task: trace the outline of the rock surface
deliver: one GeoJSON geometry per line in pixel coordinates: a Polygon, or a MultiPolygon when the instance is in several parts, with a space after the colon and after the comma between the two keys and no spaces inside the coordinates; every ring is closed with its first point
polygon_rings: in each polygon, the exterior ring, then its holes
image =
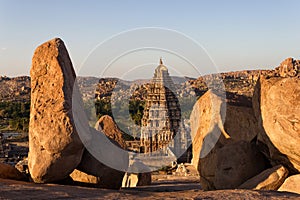
{"type": "Polygon", "coordinates": [[[77,167],[78,170],[94,176],[100,178],[100,183],[97,185],[100,187],[112,189],[119,189],[122,184],[122,180],[126,170],[127,170],[129,163],[129,159],[128,152],[121,148],[118,142],[113,140],[108,137],[103,133],[96,130],[90,127],[89,135],[91,136],[89,144],[85,147],[89,150],[85,150],[80,163],[77,167]]]}
{"type": "Polygon", "coordinates": [[[73,171],[80,162],[84,147],[78,135],[72,116],[72,94],[76,75],[71,62],[69,55],[65,46],[61,39],[56,38],[41,45],[36,49],[32,61],[32,65],[30,73],[31,77],[31,107],[29,131],[29,154],[28,161],[30,174],[33,180],[38,183],[44,183],[58,181],[67,178],[69,174],[73,171]]]}
{"type": "Polygon", "coordinates": [[[300,174],[296,174],[298,175],[294,175],[287,178],[278,190],[279,191],[284,191],[296,193],[300,194],[300,174]]]}
{"type": "Polygon", "coordinates": [[[104,164],[97,159],[86,150],[83,155],[81,162],[77,168],[80,172],[83,172],[87,174],[87,175],[91,175],[100,179],[99,183],[97,185],[98,187],[112,189],[117,189],[121,188],[122,184],[122,180],[125,173],[125,172],[114,169],[104,164]]]}
{"type": "Polygon", "coordinates": [[[19,180],[23,180],[23,181],[27,180],[27,177],[16,169],[16,168],[10,165],[2,163],[0,163],[0,178],[5,179],[19,180]]]}
{"type": "Polygon", "coordinates": [[[300,194],[300,174],[296,174],[298,175],[295,175],[288,177],[280,187],[278,190],[279,191],[293,192],[294,193],[300,194]]]}
{"type": "Polygon", "coordinates": [[[70,175],[70,176],[73,180],[74,181],[79,182],[92,184],[96,184],[96,185],[100,183],[100,178],[98,177],[92,176],[94,175],[89,175],[85,173],[75,169],[70,175]]]}
{"type": "Polygon", "coordinates": [[[206,190],[236,188],[249,178],[256,175],[266,168],[266,163],[263,157],[250,142],[255,139],[259,130],[257,125],[257,121],[251,107],[240,106],[225,104],[225,100],[212,92],[208,91],[200,98],[194,106],[190,119],[191,125],[191,132],[193,140],[193,156],[192,163],[199,172],[201,185],[206,190]],[[260,164],[252,164],[254,162],[260,164]]]}
{"type": "Polygon", "coordinates": [[[264,158],[261,153],[257,150],[255,145],[244,141],[241,141],[226,145],[222,148],[216,149],[216,164],[209,166],[210,162],[206,163],[205,160],[201,161],[200,179],[201,186],[208,180],[213,180],[209,184],[212,188],[219,189],[232,189],[236,188],[244,182],[250,178],[256,175],[265,169],[267,165],[264,158]],[[214,173],[210,174],[206,174],[204,173],[211,170],[204,169],[211,167],[212,169],[216,166],[214,173]],[[205,181],[201,181],[204,174],[205,181]]]}
{"type": "Polygon", "coordinates": [[[90,188],[74,186],[66,186],[51,184],[38,185],[30,183],[8,180],[0,179],[0,186],[1,198],[6,199],[47,199],[108,199],[167,199],[210,199],[214,200],[219,199],[221,200],[226,199],[266,199],[270,200],[295,199],[299,199],[300,195],[285,192],[269,191],[238,190],[222,190],[204,192],[198,189],[173,191],[170,186],[165,186],[163,192],[162,190],[158,191],[157,189],[163,186],[159,186],[145,191],[139,188],[120,190],[121,191],[94,188],[90,188]]]}
{"type": "Polygon", "coordinates": [[[28,158],[26,158],[18,162],[15,166],[15,168],[19,171],[24,174],[29,174],[28,167],[28,158]]]}
{"type": "Polygon", "coordinates": [[[122,188],[130,188],[139,186],[143,186],[150,185],[151,183],[151,173],[125,173],[124,177],[123,178],[122,184],[122,188]]]}
{"type": "Polygon", "coordinates": [[[139,160],[137,159],[134,160],[130,162],[132,162],[129,166],[128,170],[125,174],[123,178],[122,185],[123,188],[127,188],[141,186],[151,185],[151,179],[152,181],[151,174],[149,167],[147,166],[139,160]]]}
{"type": "Polygon", "coordinates": [[[275,69],[275,73],[276,72],[278,76],[283,77],[294,77],[300,74],[300,60],[295,60],[292,58],[287,58],[275,69]]]}
{"type": "Polygon", "coordinates": [[[107,116],[109,115],[105,115],[101,117],[100,118],[95,125],[95,129],[99,131],[103,131],[104,134],[111,139],[115,141],[124,149],[126,149],[126,145],[125,140],[121,137],[123,136],[122,132],[118,127],[112,118],[113,117],[107,116]]]}
{"type": "Polygon", "coordinates": [[[281,165],[279,165],[272,168],[268,169],[264,171],[252,178],[247,181],[238,187],[241,189],[248,189],[267,190],[276,190],[281,186],[285,179],[288,175],[288,170],[281,165]]]}
{"type": "Polygon", "coordinates": [[[222,145],[226,144],[224,138],[230,138],[235,141],[246,141],[250,142],[255,138],[259,130],[257,124],[254,114],[253,109],[249,107],[231,105],[223,103],[226,102],[209,90],[198,100],[194,106],[190,119],[191,127],[191,132],[193,140],[193,156],[192,163],[197,169],[200,158],[208,154],[208,153],[217,142],[222,145]],[[206,137],[206,141],[211,141],[209,146],[203,146],[203,142],[206,137]],[[200,151],[202,154],[200,157],[200,151]]]}
{"type": "Polygon", "coordinates": [[[224,120],[224,112],[226,108],[221,98],[216,95],[212,92],[208,91],[197,101],[193,108],[190,118],[190,123],[192,140],[193,154],[192,163],[198,170],[199,161],[201,158],[206,156],[216,143],[221,135],[222,130],[226,134],[222,123],[224,120]],[[204,139],[208,135],[212,135],[211,144],[206,147],[207,148],[203,147],[204,139]]]}
{"type": "Polygon", "coordinates": [[[90,135],[89,141],[86,145],[87,150],[85,150],[80,163],[77,167],[78,170],[92,176],[97,177],[101,181],[96,185],[99,187],[113,189],[119,189],[122,185],[122,180],[125,173],[128,167],[129,159],[128,153],[125,149],[127,145],[122,137],[122,132],[118,128],[110,116],[102,116],[98,121],[95,127],[97,130],[90,128],[89,137],[90,135]]]}
{"type": "Polygon", "coordinates": [[[300,91],[300,79],[296,77],[290,78],[273,77],[268,79],[261,77],[256,86],[253,101],[253,106],[257,120],[258,119],[260,130],[258,136],[258,144],[261,150],[269,159],[273,166],[281,164],[288,168],[290,173],[300,173],[300,150],[299,146],[300,136],[300,91]]]}

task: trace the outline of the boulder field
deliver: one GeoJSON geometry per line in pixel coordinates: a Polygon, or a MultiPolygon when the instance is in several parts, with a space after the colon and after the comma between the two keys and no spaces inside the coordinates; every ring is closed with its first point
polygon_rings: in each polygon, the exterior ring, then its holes
{"type": "MultiPolygon", "coordinates": [[[[288,180],[293,180],[292,175],[300,173],[300,151],[299,147],[300,141],[300,89],[299,85],[300,65],[300,61],[288,58],[279,65],[272,73],[261,75],[257,82],[252,99],[252,107],[246,106],[237,102],[234,104],[227,103],[232,101],[222,98],[218,93],[210,90],[200,97],[194,106],[190,119],[191,127],[191,133],[193,140],[193,156],[192,163],[198,170],[201,185],[204,190],[227,189],[243,188],[252,189],[277,190],[283,183],[286,178],[286,185],[291,185],[288,180]]],[[[295,191],[298,189],[290,189],[295,191]]]]}
{"type": "MultiPolygon", "coordinates": [[[[257,81],[251,102],[237,102],[228,100],[218,92],[210,90],[200,97],[194,105],[190,118],[193,156],[192,163],[199,173],[201,187],[205,190],[239,189],[272,190],[287,191],[300,193],[298,185],[300,172],[300,89],[299,85],[300,71],[300,61],[289,57],[279,65],[272,73],[261,75],[257,81]]],[[[102,116],[93,128],[90,127],[84,111],[83,104],[76,82],[76,75],[66,47],[61,39],[56,38],[41,45],[35,50],[30,73],[31,77],[31,105],[29,131],[29,146],[28,167],[32,181],[36,183],[53,183],[71,179],[76,182],[80,182],[103,188],[118,189],[122,186],[123,179],[123,187],[133,187],[151,184],[151,173],[131,173],[131,169],[139,165],[138,161],[129,165],[129,158],[122,132],[110,116],[102,116]]],[[[0,178],[6,178],[18,180],[24,180],[28,178],[12,166],[0,164],[0,178]]],[[[244,190],[233,190],[238,193],[244,190]]]]}

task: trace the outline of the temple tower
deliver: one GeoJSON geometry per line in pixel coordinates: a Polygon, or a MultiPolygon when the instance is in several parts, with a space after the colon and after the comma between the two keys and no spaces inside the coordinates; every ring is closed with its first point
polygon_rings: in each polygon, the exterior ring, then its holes
{"type": "Polygon", "coordinates": [[[180,142],[181,140],[180,134],[181,114],[180,106],[177,97],[176,99],[174,84],[172,80],[169,75],[167,67],[163,63],[162,59],[160,59],[160,64],[155,70],[154,76],[149,85],[147,93],[146,102],[144,110],[144,114],[142,119],[141,136],[141,152],[147,153],[154,152],[161,149],[166,149],[168,146],[175,153],[177,148],[181,148],[180,142]],[[174,140],[175,135],[177,135],[176,139],[174,140]]]}

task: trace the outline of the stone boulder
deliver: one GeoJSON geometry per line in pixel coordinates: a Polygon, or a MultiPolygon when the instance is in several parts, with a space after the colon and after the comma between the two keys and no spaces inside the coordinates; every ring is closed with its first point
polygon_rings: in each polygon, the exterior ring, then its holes
{"type": "Polygon", "coordinates": [[[242,184],[242,183],[261,172],[268,167],[264,157],[256,148],[255,144],[249,143],[245,141],[239,141],[224,146],[219,148],[217,147],[212,153],[216,155],[211,156],[214,160],[207,162],[206,158],[202,159],[200,164],[201,168],[199,174],[200,172],[200,183],[204,188],[202,189],[231,189],[236,188],[242,184]]]}
{"type": "Polygon", "coordinates": [[[201,157],[205,157],[217,142],[220,136],[222,131],[226,134],[222,123],[224,120],[224,111],[226,108],[224,103],[221,98],[209,90],[209,91],[204,94],[195,104],[193,108],[192,112],[190,116],[190,122],[192,141],[192,155],[193,153],[192,163],[197,170],[198,168],[199,161],[201,157]],[[204,138],[210,134],[216,137],[212,137],[211,145],[207,146],[207,149],[204,149],[203,146],[204,138]],[[202,155],[199,154],[202,153],[202,155]]]}
{"type": "Polygon", "coordinates": [[[27,175],[28,174],[29,176],[28,163],[28,158],[26,158],[24,159],[19,161],[15,166],[15,168],[21,172],[22,173],[27,175]]]}
{"type": "Polygon", "coordinates": [[[124,177],[123,178],[122,184],[122,188],[130,188],[134,187],[141,186],[151,185],[151,173],[125,173],[124,177]]]}
{"type": "Polygon", "coordinates": [[[123,178],[122,185],[123,188],[133,187],[142,186],[151,185],[152,178],[151,177],[151,173],[149,167],[147,166],[138,159],[135,159],[130,162],[133,162],[129,165],[128,172],[126,172],[123,178]]]}
{"type": "Polygon", "coordinates": [[[226,143],[226,139],[230,138],[235,141],[246,141],[250,142],[256,137],[259,130],[257,124],[256,118],[254,116],[253,108],[244,106],[239,106],[231,104],[230,105],[225,103],[225,99],[223,99],[211,91],[210,90],[202,96],[199,99],[195,104],[192,111],[190,119],[192,140],[193,154],[192,164],[198,169],[198,164],[202,157],[206,156],[213,147],[218,141],[218,145],[223,145],[226,143]],[[207,146],[203,146],[204,141],[206,140],[207,146]]]}
{"type": "Polygon", "coordinates": [[[279,191],[283,191],[296,193],[300,194],[300,174],[296,174],[298,175],[294,175],[287,178],[278,190],[279,191]]]}
{"type": "Polygon", "coordinates": [[[236,188],[245,181],[265,169],[267,164],[264,158],[251,142],[256,140],[257,134],[259,130],[255,116],[252,108],[246,106],[239,101],[228,103],[217,94],[209,90],[199,99],[194,106],[190,119],[192,140],[193,154],[192,163],[198,171],[202,188],[206,190],[236,188]],[[240,167],[240,162],[246,164],[240,167]],[[258,163],[253,164],[252,162],[258,163]]]}
{"type": "Polygon", "coordinates": [[[273,166],[281,164],[288,168],[289,172],[292,174],[300,172],[300,150],[299,146],[300,142],[300,102],[300,79],[296,77],[289,78],[273,77],[269,78],[261,77],[257,83],[253,98],[253,106],[260,130],[258,134],[257,142],[260,149],[270,161],[273,166]]]}
{"type": "Polygon", "coordinates": [[[284,167],[281,165],[279,165],[272,168],[268,169],[253,177],[241,185],[240,184],[239,189],[247,189],[266,190],[276,190],[281,186],[285,179],[288,175],[288,170],[284,167]]]}
{"type": "MultiPolygon", "coordinates": [[[[83,145],[78,135],[73,118],[74,110],[72,110],[72,95],[76,76],[67,50],[62,40],[57,37],[39,46],[35,51],[32,60],[32,65],[30,73],[31,77],[31,106],[29,130],[29,152],[28,163],[31,176],[34,182],[39,183],[45,183],[63,180],[75,169],[80,162],[84,149],[83,145]]],[[[88,127],[87,121],[85,127],[88,127]]]]}
{"type": "Polygon", "coordinates": [[[27,177],[16,169],[16,168],[10,165],[2,163],[0,163],[0,178],[5,179],[9,179],[22,181],[26,181],[27,179],[27,177]]]}
{"type": "Polygon", "coordinates": [[[81,162],[77,168],[79,172],[83,172],[81,179],[83,180],[84,174],[89,177],[85,177],[84,179],[87,179],[92,176],[96,178],[98,180],[97,183],[97,187],[105,188],[110,189],[117,189],[121,188],[122,184],[122,180],[125,173],[124,171],[117,170],[105,165],[86,150],[83,155],[81,162]]]}
{"type": "Polygon", "coordinates": [[[73,180],[74,181],[84,183],[93,184],[98,185],[100,182],[100,178],[98,177],[92,176],[94,175],[89,175],[76,169],[70,174],[70,176],[73,180]]]}
{"type": "Polygon", "coordinates": [[[275,70],[276,74],[281,77],[294,77],[300,74],[300,60],[295,60],[292,58],[288,58],[282,62],[275,70]]]}
{"type": "Polygon", "coordinates": [[[129,157],[128,152],[124,150],[121,146],[118,141],[115,141],[105,135],[105,133],[96,130],[91,127],[89,134],[91,137],[89,142],[86,146],[87,150],[85,150],[80,163],[76,169],[87,174],[88,175],[92,175],[99,178],[100,180],[98,187],[106,188],[111,189],[119,189],[122,185],[122,180],[129,163],[129,157]]]}
{"type": "Polygon", "coordinates": [[[115,141],[124,149],[126,149],[126,144],[124,138],[123,140],[123,135],[122,131],[118,128],[117,124],[114,122],[113,118],[108,115],[103,115],[105,116],[100,117],[95,126],[95,129],[99,131],[103,131],[104,134],[111,139],[115,141]]]}
{"type": "Polygon", "coordinates": [[[177,176],[187,176],[188,172],[188,171],[184,164],[182,163],[178,165],[176,170],[175,173],[172,174],[175,174],[177,176]]]}

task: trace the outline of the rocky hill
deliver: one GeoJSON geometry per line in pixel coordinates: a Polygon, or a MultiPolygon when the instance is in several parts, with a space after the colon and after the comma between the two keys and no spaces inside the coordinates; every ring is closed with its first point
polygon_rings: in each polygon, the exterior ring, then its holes
{"type": "MultiPolygon", "coordinates": [[[[255,84],[260,74],[271,74],[276,72],[273,70],[243,70],[245,71],[230,72],[203,76],[196,79],[187,77],[172,77],[173,82],[176,84],[178,94],[180,97],[197,94],[197,96],[201,96],[208,89],[206,82],[216,78],[221,78],[229,95],[235,94],[250,97],[252,96],[255,84]]],[[[129,95],[128,92],[131,92],[131,98],[143,100],[145,97],[148,84],[150,80],[144,80],[126,81],[116,78],[107,78],[85,77],[78,77],[77,80],[79,88],[83,95],[83,99],[90,99],[95,97],[99,99],[110,97],[116,86],[119,87],[117,91],[120,98],[125,95],[129,95]]],[[[7,101],[26,102],[30,101],[30,76],[23,76],[11,78],[4,76],[0,76],[0,101],[7,101]]]]}
{"type": "Polygon", "coordinates": [[[26,76],[11,78],[5,76],[1,76],[0,79],[0,101],[9,101],[26,102],[30,101],[30,77],[26,76]]]}
{"type": "MultiPolygon", "coordinates": [[[[187,77],[183,78],[177,77],[172,77],[173,82],[176,86],[176,92],[178,97],[188,97],[192,95],[201,96],[208,90],[207,83],[216,80],[221,79],[224,85],[227,95],[232,101],[236,100],[242,102],[247,105],[247,104],[251,104],[251,98],[253,94],[255,84],[258,79],[259,75],[264,75],[273,74],[276,72],[273,70],[245,70],[243,71],[231,72],[216,74],[202,76],[196,79],[187,77]]],[[[131,99],[144,100],[146,96],[146,92],[149,85],[150,80],[139,80],[131,82],[127,82],[120,80],[116,78],[102,78],[97,85],[96,88],[95,96],[97,100],[111,98],[112,93],[118,94],[112,96],[113,100],[120,100],[126,97],[130,96],[131,99]]]]}

